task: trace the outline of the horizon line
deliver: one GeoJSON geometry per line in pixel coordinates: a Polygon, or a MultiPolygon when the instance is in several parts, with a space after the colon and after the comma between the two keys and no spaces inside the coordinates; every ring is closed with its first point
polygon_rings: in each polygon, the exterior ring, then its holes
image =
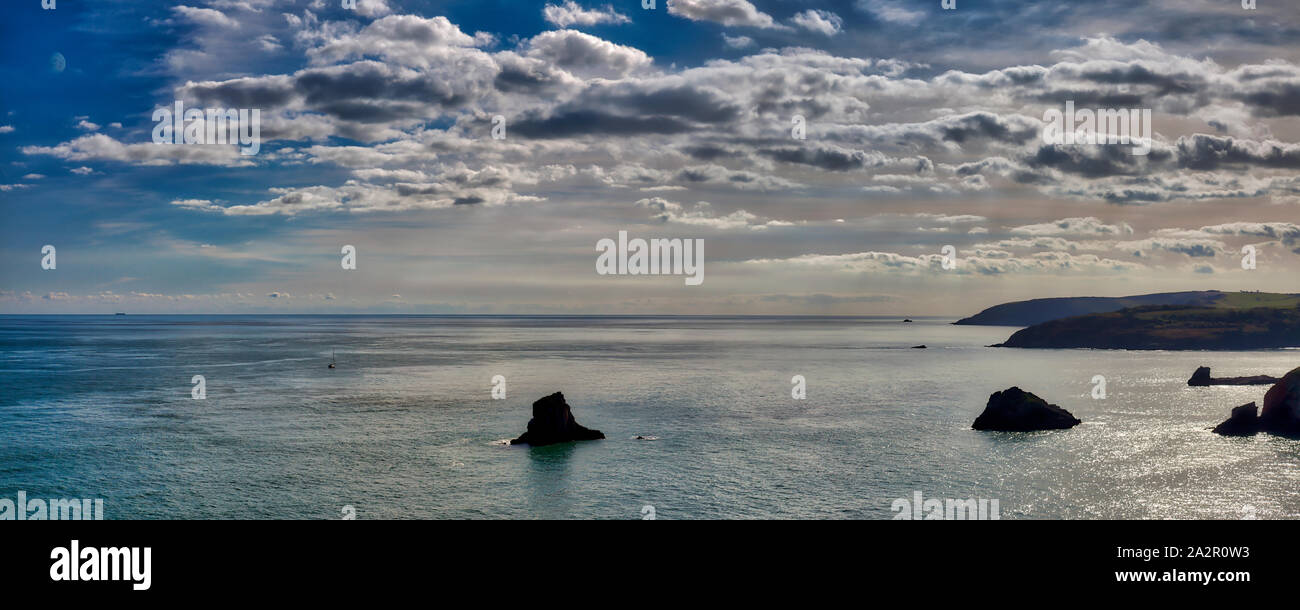
{"type": "Polygon", "coordinates": [[[197,313],[124,313],[120,315],[115,313],[0,313],[0,317],[31,317],[44,316],[48,317],[91,316],[123,317],[140,316],[374,316],[471,317],[684,317],[778,318],[885,318],[916,319],[940,319],[958,317],[950,315],[863,314],[666,314],[644,313],[631,314],[553,313],[358,313],[307,313],[295,312],[273,313],[237,313],[219,312],[197,313]]]}

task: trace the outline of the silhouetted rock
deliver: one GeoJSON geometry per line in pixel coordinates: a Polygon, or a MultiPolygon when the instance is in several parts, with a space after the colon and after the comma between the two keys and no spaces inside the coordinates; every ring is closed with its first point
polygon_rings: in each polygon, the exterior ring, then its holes
{"type": "Polygon", "coordinates": [[[903,322],[906,323],[911,323],[914,321],[910,319],[904,319],[903,322]]]}
{"type": "Polygon", "coordinates": [[[1300,436],[1300,367],[1289,372],[1267,391],[1260,414],[1260,429],[1276,434],[1290,436],[1300,436]]]}
{"type": "Polygon", "coordinates": [[[578,424],[572,414],[569,406],[560,391],[533,402],[533,415],[527,425],[527,431],[517,439],[512,440],[511,444],[528,444],[532,446],[540,446],[570,441],[603,439],[606,437],[599,431],[586,428],[578,424]]]}
{"type": "Polygon", "coordinates": [[[1233,408],[1229,419],[1220,424],[1213,429],[1213,433],[1229,436],[1247,436],[1255,434],[1259,431],[1259,421],[1256,403],[1252,402],[1245,405],[1233,408]]]}
{"type": "Polygon", "coordinates": [[[1265,393],[1263,408],[1256,413],[1256,406],[1254,402],[1233,409],[1229,419],[1212,430],[1218,434],[1239,436],[1265,432],[1300,439],[1300,367],[1289,372],[1265,393]]]}
{"type": "Polygon", "coordinates": [[[978,430],[1015,431],[1028,431],[1070,428],[1082,422],[1067,411],[1017,387],[1012,387],[1004,391],[996,392],[991,395],[984,411],[975,421],[971,428],[978,430]]]}
{"type": "Polygon", "coordinates": [[[927,346],[925,345],[916,345],[918,346],[913,346],[912,349],[927,349],[927,346]]]}
{"type": "Polygon", "coordinates": [[[1274,377],[1263,375],[1223,378],[1211,378],[1211,368],[1202,366],[1197,369],[1186,384],[1190,386],[1235,385],[1257,385],[1274,384],[1281,380],[1274,377]]]}

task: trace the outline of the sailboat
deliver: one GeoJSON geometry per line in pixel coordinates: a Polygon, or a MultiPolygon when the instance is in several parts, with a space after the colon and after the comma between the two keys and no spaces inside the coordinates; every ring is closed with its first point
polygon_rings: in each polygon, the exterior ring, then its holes
{"type": "Polygon", "coordinates": [[[332,369],[336,368],[335,358],[335,354],[333,349],[332,351],[331,356],[331,361],[328,366],[328,368],[332,369]]]}

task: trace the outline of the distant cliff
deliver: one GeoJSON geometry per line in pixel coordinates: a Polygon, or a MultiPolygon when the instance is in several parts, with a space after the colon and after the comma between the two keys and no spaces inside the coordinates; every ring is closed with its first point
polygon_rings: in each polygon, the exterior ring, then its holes
{"type": "Polygon", "coordinates": [[[1029,326],[1052,320],[1095,313],[1114,312],[1125,308],[1156,305],[1192,305],[1211,306],[1226,294],[1219,291],[1194,291],[1151,294],[1123,297],[1066,297],[1037,299],[1000,304],[984,310],[973,316],[959,320],[954,324],[969,325],[1029,326]]]}
{"type": "Polygon", "coordinates": [[[1227,294],[1215,307],[1185,306],[1150,306],[1129,308],[1114,312],[1087,314],[1037,324],[1018,331],[999,347],[1198,350],[1240,350],[1300,347],[1300,299],[1293,295],[1250,294],[1227,294]],[[1270,303],[1260,307],[1231,306],[1253,301],[1270,303]],[[1291,297],[1289,301],[1270,297],[1291,297]]]}

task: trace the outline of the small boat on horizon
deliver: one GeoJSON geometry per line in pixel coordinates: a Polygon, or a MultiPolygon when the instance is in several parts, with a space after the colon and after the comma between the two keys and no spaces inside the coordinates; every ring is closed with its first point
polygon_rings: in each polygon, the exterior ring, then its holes
{"type": "Polygon", "coordinates": [[[336,368],[335,355],[334,350],[332,350],[331,357],[331,361],[328,366],[328,368],[332,369],[336,368]]]}

